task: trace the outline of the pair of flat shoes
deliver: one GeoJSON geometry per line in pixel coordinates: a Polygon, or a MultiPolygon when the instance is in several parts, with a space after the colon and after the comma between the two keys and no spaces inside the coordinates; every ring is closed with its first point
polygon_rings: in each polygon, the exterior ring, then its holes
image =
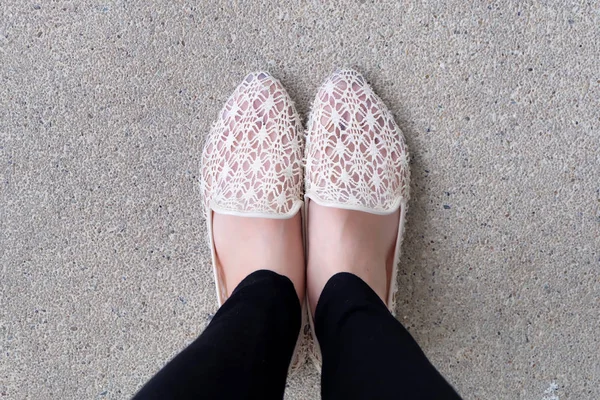
{"type": "MultiPolygon", "coordinates": [[[[227,297],[222,271],[215,255],[212,230],[212,213],[249,217],[287,219],[302,211],[305,228],[308,205],[314,201],[319,205],[385,215],[400,211],[398,235],[396,242],[393,272],[388,287],[387,305],[391,312],[395,312],[396,277],[409,193],[409,170],[407,149],[402,133],[388,108],[374,92],[360,73],[351,69],[343,69],[333,73],[321,86],[314,101],[305,133],[293,102],[280,82],[266,72],[250,73],[227,100],[211,130],[204,147],[201,170],[201,186],[207,223],[218,302],[220,307],[227,297]]],[[[321,363],[320,351],[312,328],[312,337],[302,338],[302,329],[291,366],[292,371],[302,363],[304,352],[299,349],[305,347],[319,370],[321,363]]],[[[310,308],[304,307],[303,320],[310,308]]]]}

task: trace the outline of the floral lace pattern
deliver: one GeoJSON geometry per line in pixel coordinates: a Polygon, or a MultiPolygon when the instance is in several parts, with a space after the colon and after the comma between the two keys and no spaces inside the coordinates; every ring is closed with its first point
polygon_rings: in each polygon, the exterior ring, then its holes
{"type": "Polygon", "coordinates": [[[407,200],[409,193],[409,172],[407,148],[402,134],[391,113],[379,97],[374,93],[361,74],[353,70],[340,70],[328,78],[318,91],[309,119],[306,149],[306,196],[320,204],[340,206],[381,214],[390,213],[396,210],[403,199],[407,200]]]}
{"type": "Polygon", "coordinates": [[[210,133],[203,151],[201,171],[201,189],[204,199],[204,205],[207,212],[211,209],[240,215],[279,216],[293,216],[299,209],[302,203],[303,171],[302,173],[304,147],[301,124],[295,106],[280,82],[265,72],[250,73],[228,99],[210,133]]]}

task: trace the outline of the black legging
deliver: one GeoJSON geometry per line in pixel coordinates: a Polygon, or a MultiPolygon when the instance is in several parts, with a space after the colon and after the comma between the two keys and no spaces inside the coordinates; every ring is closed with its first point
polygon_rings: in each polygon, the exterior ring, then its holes
{"type": "MultiPolygon", "coordinates": [[[[288,278],[262,269],[251,274],[243,280],[219,310],[200,337],[173,359],[140,390],[133,399],[282,399],[288,370],[301,324],[301,308],[293,284],[288,278]]],[[[375,292],[363,281],[352,273],[338,273],[329,280],[320,296],[315,315],[315,326],[323,357],[322,380],[322,399],[461,399],[454,390],[431,364],[409,333],[390,313],[375,292]]]]}

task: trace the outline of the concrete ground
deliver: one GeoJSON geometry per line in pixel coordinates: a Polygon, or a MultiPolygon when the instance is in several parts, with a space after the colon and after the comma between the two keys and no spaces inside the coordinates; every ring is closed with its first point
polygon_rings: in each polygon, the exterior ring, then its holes
{"type": "MultiPolygon", "coordinates": [[[[599,399],[600,387],[600,5],[594,1],[521,1],[333,2],[221,2],[93,0],[4,0],[0,5],[0,393],[2,399],[127,399],[156,371],[201,332],[216,309],[198,187],[198,171],[202,140],[225,100],[247,72],[265,68],[283,81],[305,118],[317,86],[337,66],[352,66],[362,71],[394,113],[409,143],[412,159],[412,193],[400,275],[399,316],[432,361],[466,399],[599,399]]],[[[287,399],[319,399],[319,376],[309,365],[289,380],[287,399]]]]}

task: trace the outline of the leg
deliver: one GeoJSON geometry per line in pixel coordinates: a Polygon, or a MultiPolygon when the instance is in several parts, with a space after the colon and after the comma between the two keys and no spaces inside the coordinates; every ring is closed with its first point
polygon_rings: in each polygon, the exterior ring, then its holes
{"type": "Polygon", "coordinates": [[[315,328],[323,359],[322,376],[322,394],[325,399],[461,399],[430,363],[415,341],[400,323],[392,316],[384,302],[390,289],[391,270],[395,267],[393,255],[398,229],[398,212],[388,215],[378,215],[362,212],[321,206],[311,201],[309,205],[308,252],[308,289],[309,301],[315,317],[315,328]]]}
{"type": "Polygon", "coordinates": [[[393,317],[379,297],[363,280],[350,273],[338,273],[328,281],[319,300],[315,317],[315,326],[323,357],[322,378],[322,395],[324,399],[461,399],[457,394],[427,359],[425,355],[405,328],[393,317]]]}
{"type": "Polygon", "coordinates": [[[213,233],[216,255],[223,270],[228,299],[219,310],[203,334],[191,345],[177,356],[140,391],[134,399],[240,399],[251,398],[282,399],[287,372],[300,328],[301,320],[300,299],[304,299],[304,261],[302,251],[301,220],[299,215],[283,220],[229,216],[215,213],[213,217],[213,233]]]}
{"type": "Polygon", "coordinates": [[[271,271],[261,270],[252,273],[241,282],[220,309],[202,335],[171,361],[134,396],[134,400],[151,399],[282,399],[284,391],[287,372],[300,328],[301,320],[300,304],[292,281],[286,277],[271,271]]]}

